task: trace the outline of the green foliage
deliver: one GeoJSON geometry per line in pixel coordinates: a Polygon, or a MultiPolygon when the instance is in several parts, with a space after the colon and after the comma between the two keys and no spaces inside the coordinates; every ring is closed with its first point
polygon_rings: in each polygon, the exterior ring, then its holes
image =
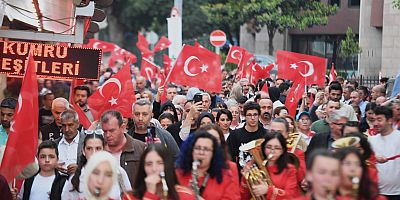
{"type": "Polygon", "coordinates": [[[400,9],[400,0],[394,0],[393,3],[394,8],[400,9]]]}
{"type": "Polygon", "coordinates": [[[233,0],[225,0],[208,4],[202,8],[211,23],[224,28],[232,26],[238,28],[243,24],[247,24],[251,30],[260,31],[262,27],[267,26],[270,43],[270,54],[272,54],[273,47],[271,41],[277,31],[282,32],[288,28],[298,28],[302,30],[315,25],[327,25],[329,16],[335,14],[337,7],[326,4],[316,0],[233,0]]]}
{"type": "MultiPolygon", "coordinates": [[[[169,16],[173,5],[173,1],[161,0],[114,0],[112,7],[111,14],[117,18],[119,23],[122,25],[123,30],[120,31],[132,33],[136,35],[138,31],[144,30],[153,31],[160,35],[167,35],[167,19],[169,16]]],[[[207,17],[199,7],[208,2],[204,0],[191,0],[189,1],[184,1],[183,6],[183,39],[189,39],[199,37],[210,33],[214,27],[209,23],[207,23],[207,17]]]]}
{"type": "Polygon", "coordinates": [[[349,58],[361,53],[361,49],[355,35],[350,27],[349,26],[346,32],[346,37],[345,39],[341,41],[341,46],[340,51],[339,53],[341,57],[345,58],[349,58]]]}

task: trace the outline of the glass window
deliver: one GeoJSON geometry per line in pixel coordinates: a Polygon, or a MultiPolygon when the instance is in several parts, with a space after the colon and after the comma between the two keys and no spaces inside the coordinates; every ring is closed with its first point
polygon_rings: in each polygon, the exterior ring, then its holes
{"type": "Polygon", "coordinates": [[[359,7],[360,5],[360,0],[351,0],[347,1],[349,2],[349,7],[359,7]]]}
{"type": "Polygon", "coordinates": [[[342,0],[329,0],[329,4],[331,5],[335,5],[339,7],[340,7],[340,1],[342,0]]]}

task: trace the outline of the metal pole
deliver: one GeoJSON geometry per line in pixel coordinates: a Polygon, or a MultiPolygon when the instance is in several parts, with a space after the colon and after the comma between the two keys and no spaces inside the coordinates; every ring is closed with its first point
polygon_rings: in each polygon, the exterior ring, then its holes
{"type": "Polygon", "coordinates": [[[183,0],[174,0],[174,8],[175,6],[178,10],[181,17],[183,17],[183,11],[182,13],[183,9],[183,0]]]}

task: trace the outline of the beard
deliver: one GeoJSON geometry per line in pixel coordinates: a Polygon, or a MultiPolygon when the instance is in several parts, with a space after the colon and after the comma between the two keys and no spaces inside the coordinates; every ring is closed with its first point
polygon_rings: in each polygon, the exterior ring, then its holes
{"type": "Polygon", "coordinates": [[[262,117],[266,120],[268,121],[271,120],[271,114],[268,112],[266,112],[262,114],[262,117]]]}
{"type": "Polygon", "coordinates": [[[3,128],[10,128],[11,124],[10,122],[3,122],[2,120],[1,124],[3,128]]]}

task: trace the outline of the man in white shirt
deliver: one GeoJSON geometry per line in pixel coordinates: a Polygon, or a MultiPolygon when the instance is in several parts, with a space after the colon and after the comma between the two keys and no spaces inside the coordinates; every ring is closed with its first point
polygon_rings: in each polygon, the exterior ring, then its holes
{"type": "Polygon", "coordinates": [[[78,114],[73,110],[65,110],[61,115],[61,125],[62,125],[61,129],[63,136],[55,140],[56,144],[58,145],[59,157],[59,164],[57,169],[64,173],[71,174],[75,173],[78,166],[80,155],[81,155],[84,138],[85,137],[84,133],[80,133],[78,130],[79,125],[79,121],[78,114]]]}
{"type": "Polygon", "coordinates": [[[374,136],[369,137],[369,141],[373,150],[374,150],[376,157],[379,181],[379,190],[381,194],[386,196],[389,200],[394,199],[400,199],[400,159],[388,160],[388,158],[400,154],[400,131],[393,129],[392,125],[393,121],[393,117],[392,110],[387,107],[381,106],[377,106],[375,110],[375,120],[373,124],[378,134],[374,136]]]}

